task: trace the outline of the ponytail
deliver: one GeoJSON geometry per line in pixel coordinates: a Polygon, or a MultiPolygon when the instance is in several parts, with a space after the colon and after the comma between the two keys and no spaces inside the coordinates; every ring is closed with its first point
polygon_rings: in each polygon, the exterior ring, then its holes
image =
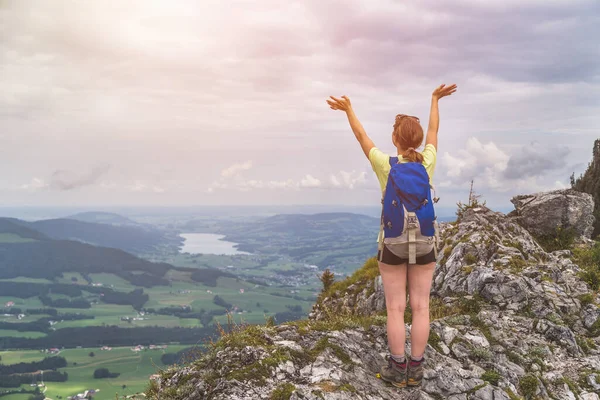
{"type": "Polygon", "coordinates": [[[409,147],[403,154],[403,158],[404,158],[411,162],[416,162],[421,163],[425,160],[422,154],[416,151],[413,147],[409,147]]]}

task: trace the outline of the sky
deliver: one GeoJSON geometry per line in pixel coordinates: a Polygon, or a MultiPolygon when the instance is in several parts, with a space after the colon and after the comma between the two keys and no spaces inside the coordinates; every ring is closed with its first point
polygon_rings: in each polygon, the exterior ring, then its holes
{"type": "Polygon", "coordinates": [[[514,195],[569,187],[569,175],[582,173],[591,159],[593,142],[600,134],[600,4],[597,0],[472,0],[432,1],[345,0],[261,1],[240,0],[166,1],[147,0],[59,1],[0,0],[0,206],[230,205],[378,204],[381,195],[374,173],[354,137],[343,112],[331,110],[324,101],[330,96],[348,95],[367,133],[380,149],[393,154],[391,135],[395,114],[418,115],[426,129],[432,90],[443,83],[459,85],[456,94],[440,100],[438,160],[433,179],[442,208],[467,200],[470,181],[491,207],[508,208],[514,195]]]}

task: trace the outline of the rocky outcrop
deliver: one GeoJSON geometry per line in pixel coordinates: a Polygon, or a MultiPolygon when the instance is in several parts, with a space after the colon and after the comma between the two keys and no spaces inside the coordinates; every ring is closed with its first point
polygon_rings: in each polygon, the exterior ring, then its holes
{"type": "MultiPolygon", "coordinates": [[[[307,320],[279,326],[240,329],[224,337],[200,360],[185,367],[165,371],[147,392],[148,398],[165,400],[174,399],[294,399],[425,399],[478,400],[497,399],[600,399],[600,318],[599,299],[582,278],[582,268],[574,263],[571,250],[545,252],[530,233],[512,218],[483,207],[464,210],[456,224],[444,224],[442,228],[443,247],[440,252],[432,290],[431,310],[432,320],[424,381],[420,388],[399,390],[387,385],[375,377],[387,351],[385,301],[376,261],[371,259],[347,281],[337,282],[322,294],[307,320]]],[[[410,324],[406,324],[408,347],[410,343],[410,324]]]]}
{"type": "Polygon", "coordinates": [[[558,227],[565,229],[573,229],[577,235],[590,238],[592,234],[594,221],[593,213],[594,205],[593,197],[589,194],[569,189],[525,195],[515,196],[511,200],[515,207],[515,215],[519,223],[535,236],[555,235],[558,227]]]}

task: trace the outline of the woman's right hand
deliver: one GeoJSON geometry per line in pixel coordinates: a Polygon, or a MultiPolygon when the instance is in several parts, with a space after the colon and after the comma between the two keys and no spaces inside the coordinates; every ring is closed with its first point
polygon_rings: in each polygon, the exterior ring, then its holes
{"type": "Polygon", "coordinates": [[[443,84],[436,88],[432,94],[432,97],[437,100],[438,100],[446,96],[448,96],[455,92],[457,89],[457,85],[453,84],[447,87],[443,84]]]}
{"type": "Polygon", "coordinates": [[[331,100],[326,100],[332,110],[341,110],[346,112],[350,110],[352,108],[350,100],[347,96],[343,95],[341,99],[335,98],[334,96],[330,96],[331,100]]]}

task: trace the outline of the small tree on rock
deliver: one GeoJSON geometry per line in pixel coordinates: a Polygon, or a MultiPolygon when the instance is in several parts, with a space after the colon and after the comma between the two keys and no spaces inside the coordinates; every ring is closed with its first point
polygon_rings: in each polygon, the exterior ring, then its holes
{"type": "Polygon", "coordinates": [[[334,283],[335,277],[334,273],[333,273],[327,268],[319,277],[323,285],[323,291],[328,291],[331,286],[334,283]]]}

